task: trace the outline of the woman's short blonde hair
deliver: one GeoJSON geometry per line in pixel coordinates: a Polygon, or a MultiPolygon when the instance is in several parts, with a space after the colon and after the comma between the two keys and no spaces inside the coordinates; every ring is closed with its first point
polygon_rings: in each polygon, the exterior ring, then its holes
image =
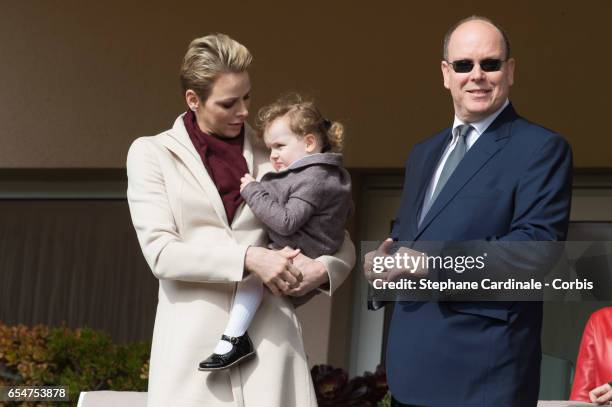
{"type": "Polygon", "coordinates": [[[180,77],[183,93],[190,89],[194,91],[203,102],[209,95],[213,84],[220,73],[238,73],[246,71],[252,61],[252,56],[246,47],[225,34],[217,33],[194,39],[190,44],[184,58],[180,71],[180,77]]]}
{"type": "Polygon", "coordinates": [[[307,101],[297,94],[289,94],[280,98],[275,102],[260,109],[258,113],[257,124],[263,134],[267,127],[275,120],[282,117],[288,117],[289,121],[289,126],[292,132],[299,137],[303,137],[310,133],[315,136],[323,152],[331,151],[336,152],[342,152],[344,141],[344,127],[341,122],[327,120],[312,101],[307,101]]]}

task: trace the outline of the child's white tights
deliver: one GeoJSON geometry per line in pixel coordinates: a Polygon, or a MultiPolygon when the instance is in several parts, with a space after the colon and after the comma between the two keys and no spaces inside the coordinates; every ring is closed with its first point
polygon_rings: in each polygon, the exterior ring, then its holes
{"type": "MultiPolygon", "coordinates": [[[[250,325],[262,299],[263,293],[263,283],[256,277],[250,274],[237,284],[237,289],[227,325],[224,334],[231,337],[243,336],[250,325]]],[[[220,340],[213,352],[219,354],[224,354],[228,352],[232,349],[232,344],[224,340],[220,340]]]]}

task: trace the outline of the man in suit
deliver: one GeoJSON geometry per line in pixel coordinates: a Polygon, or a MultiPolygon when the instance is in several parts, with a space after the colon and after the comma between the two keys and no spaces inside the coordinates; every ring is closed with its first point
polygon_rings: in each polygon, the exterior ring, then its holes
{"type": "MultiPolygon", "coordinates": [[[[417,242],[438,241],[556,241],[565,239],[568,225],[571,189],[572,160],[570,147],[559,135],[519,117],[508,99],[514,76],[515,61],[510,56],[509,41],[501,29],[491,21],[482,17],[471,17],[461,21],[449,30],[444,40],[444,59],[441,64],[444,85],[451,93],[455,115],[452,126],[414,146],[407,161],[402,198],[391,236],[393,240],[417,242]]],[[[536,406],[539,386],[539,371],[541,356],[540,336],[542,320],[542,304],[535,302],[400,302],[396,304],[390,324],[386,358],[388,381],[395,406],[433,406],[482,407],[486,406],[521,407],[536,406]]],[[[386,253],[387,241],[378,251],[386,253]]],[[[368,276],[371,271],[366,260],[365,272],[368,276]]]]}

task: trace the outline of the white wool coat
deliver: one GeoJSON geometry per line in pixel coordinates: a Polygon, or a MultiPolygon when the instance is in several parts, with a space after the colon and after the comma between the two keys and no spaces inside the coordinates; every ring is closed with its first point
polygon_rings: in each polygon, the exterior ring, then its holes
{"type": "MultiPolygon", "coordinates": [[[[214,372],[197,371],[198,363],[212,352],[226,325],[237,282],[243,278],[245,254],[249,246],[267,246],[267,234],[248,206],[242,205],[229,225],[222,201],[196,150],[192,144],[180,116],[176,120],[172,129],[152,137],[141,137],[133,142],[127,157],[128,199],[132,219],[142,251],[153,273],[159,280],[159,295],[151,353],[148,396],[148,406],[214,407],[219,406],[313,407],[317,405],[304,350],[300,326],[290,301],[285,297],[275,297],[265,290],[264,298],[249,329],[258,356],[229,370],[214,372]]],[[[329,295],[345,280],[354,264],[355,254],[351,241],[346,237],[343,246],[334,256],[324,256],[317,258],[326,266],[330,281],[329,295]]],[[[272,169],[265,146],[256,138],[251,128],[246,126],[243,153],[250,172],[257,179],[272,169]]]]}

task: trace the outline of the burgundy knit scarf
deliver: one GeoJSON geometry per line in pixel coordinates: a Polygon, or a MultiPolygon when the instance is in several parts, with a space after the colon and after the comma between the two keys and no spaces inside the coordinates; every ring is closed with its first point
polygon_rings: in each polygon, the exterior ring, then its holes
{"type": "Polygon", "coordinates": [[[206,169],[211,177],[218,191],[223,203],[230,225],[238,208],[243,201],[239,190],[241,177],[249,171],[245,158],[242,154],[244,142],[244,125],[239,136],[231,138],[223,138],[202,132],[197,124],[195,113],[189,110],[183,117],[185,127],[194,146],[198,152],[206,169]]]}

